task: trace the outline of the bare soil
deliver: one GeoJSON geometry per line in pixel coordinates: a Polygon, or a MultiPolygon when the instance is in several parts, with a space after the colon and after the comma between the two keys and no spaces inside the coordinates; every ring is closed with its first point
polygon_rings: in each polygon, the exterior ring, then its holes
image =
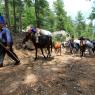
{"type": "Polygon", "coordinates": [[[61,56],[53,54],[51,58],[47,59],[44,59],[39,51],[39,58],[35,61],[34,62],[34,57],[35,51],[21,50],[17,50],[15,49],[16,54],[17,54],[21,61],[21,64],[16,66],[13,65],[14,62],[9,59],[10,58],[6,56],[4,63],[5,66],[2,68],[0,68],[0,95],[95,95],[95,56],[88,56],[81,58],[78,56],[74,56],[69,54],[65,54],[64,51],[64,49],[61,56]]]}

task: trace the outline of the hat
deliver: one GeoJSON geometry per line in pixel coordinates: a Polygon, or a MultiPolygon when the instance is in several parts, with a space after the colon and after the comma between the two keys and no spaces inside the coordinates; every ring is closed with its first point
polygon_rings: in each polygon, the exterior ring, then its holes
{"type": "Polygon", "coordinates": [[[82,36],[78,39],[80,40],[84,40],[84,37],[82,36]]]}

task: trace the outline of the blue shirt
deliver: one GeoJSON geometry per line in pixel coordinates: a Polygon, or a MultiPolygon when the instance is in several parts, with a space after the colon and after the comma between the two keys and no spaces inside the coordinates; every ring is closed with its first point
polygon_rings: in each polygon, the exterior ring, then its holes
{"type": "Polygon", "coordinates": [[[5,24],[5,21],[3,16],[0,16],[0,22],[1,24],[5,24]]]}
{"type": "Polygon", "coordinates": [[[3,31],[1,32],[0,33],[0,40],[4,43],[6,43],[10,45],[13,45],[13,41],[11,33],[9,29],[5,27],[3,27],[3,31]]]}

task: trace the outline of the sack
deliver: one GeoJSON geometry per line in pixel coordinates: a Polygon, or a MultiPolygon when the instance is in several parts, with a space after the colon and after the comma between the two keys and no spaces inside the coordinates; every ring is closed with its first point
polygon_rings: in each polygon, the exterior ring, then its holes
{"type": "Polygon", "coordinates": [[[46,35],[51,36],[53,34],[49,31],[41,29],[40,33],[43,35],[46,35]]]}

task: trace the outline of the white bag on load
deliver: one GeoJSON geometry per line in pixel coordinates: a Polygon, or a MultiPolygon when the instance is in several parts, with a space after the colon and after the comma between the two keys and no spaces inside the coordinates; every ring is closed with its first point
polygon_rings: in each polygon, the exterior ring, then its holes
{"type": "Polygon", "coordinates": [[[87,40],[86,43],[86,44],[92,48],[93,48],[93,43],[91,43],[91,42],[87,40]]]}
{"type": "Polygon", "coordinates": [[[32,31],[31,30],[31,26],[30,25],[26,27],[26,32],[32,31]]]}
{"type": "MultiPolygon", "coordinates": [[[[93,47],[93,43],[89,42],[91,41],[86,40],[86,45],[90,46],[92,48],[93,47]]],[[[80,46],[80,40],[76,39],[75,38],[74,42],[79,44],[80,46]]]]}
{"type": "Polygon", "coordinates": [[[51,36],[53,34],[49,31],[41,29],[40,32],[42,35],[46,35],[51,36]]]}
{"type": "Polygon", "coordinates": [[[74,42],[80,45],[80,40],[76,39],[75,38],[74,42]]]}

